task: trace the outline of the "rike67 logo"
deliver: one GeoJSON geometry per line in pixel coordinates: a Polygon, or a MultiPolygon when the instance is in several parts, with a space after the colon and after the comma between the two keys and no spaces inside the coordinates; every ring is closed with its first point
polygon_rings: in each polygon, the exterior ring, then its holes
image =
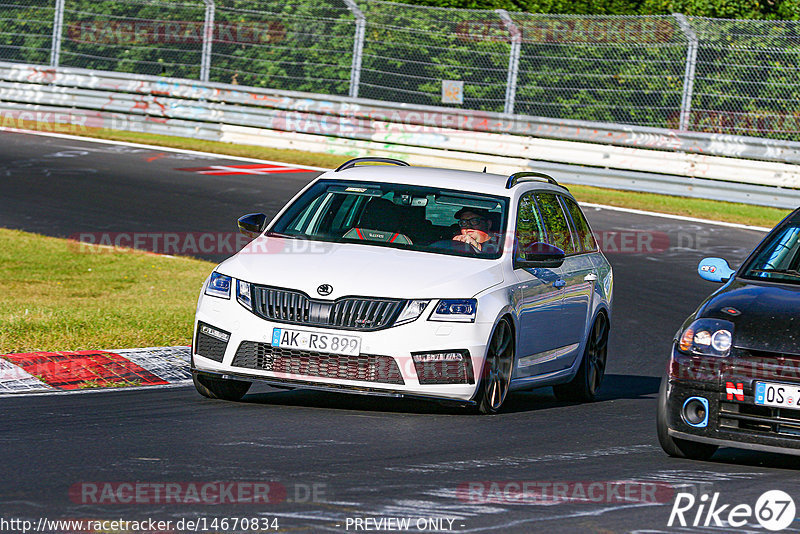
{"type": "Polygon", "coordinates": [[[796,515],[796,509],[794,501],[790,495],[780,490],[771,490],[762,494],[756,501],[754,506],[747,504],[734,505],[721,503],[719,491],[711,495],[704,493],[698,497],[690,493],[678,493],[669,518],[668,526],[695,527],[730,527],[739,528],[753,525],[754,521],[766,529],[772,531],[778,531],[788,528],[794,520],[796,515]]]}

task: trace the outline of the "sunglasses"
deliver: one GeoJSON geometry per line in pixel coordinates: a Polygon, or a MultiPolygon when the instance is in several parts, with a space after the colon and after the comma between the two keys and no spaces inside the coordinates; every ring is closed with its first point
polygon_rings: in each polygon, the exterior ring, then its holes
{"type": "Polygon", "coordinates": [[[460,227],[475,227],[485,223],[486,219],[481,217],[474,217],[476,218],[464,219],[459,219],[458,223],[460,227]]]}

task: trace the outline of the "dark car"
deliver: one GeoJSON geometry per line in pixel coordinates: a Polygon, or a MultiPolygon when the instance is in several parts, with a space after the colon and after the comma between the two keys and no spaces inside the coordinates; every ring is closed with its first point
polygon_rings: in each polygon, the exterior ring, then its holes
{"type": "Polygon", "coordinates": [[[663,449],[672,456],[707,460],[721,446],[800,455],[800,208],[774,228],[736,272],[723,259],[711,258],[702,260],[697,270],[703,279],[726,284],[701,304],[695,313],[688,318],[676,335],[667,372],[660,388],[657,419],[658,436],[663,449]]]}

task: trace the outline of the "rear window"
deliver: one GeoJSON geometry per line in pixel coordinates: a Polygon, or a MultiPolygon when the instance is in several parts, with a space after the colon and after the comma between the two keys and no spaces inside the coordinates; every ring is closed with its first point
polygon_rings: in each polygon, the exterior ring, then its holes
{"type": "Polygon", "coordinates": [[[573,242],[569,224],[556,195],[548,193],[537,193],[536,197],[547,233],[547,241],[548,243],[561,249],[568,255],[578,252],[573,242]]]}
{"type": "Polygon", "coordinates": [[[572,220],[577,236],[578,245],[582,252],[596,252],[598,249],[596,240],[586,219],[577,203],[569,197],[561,197],[572,218],[572,220]]]}

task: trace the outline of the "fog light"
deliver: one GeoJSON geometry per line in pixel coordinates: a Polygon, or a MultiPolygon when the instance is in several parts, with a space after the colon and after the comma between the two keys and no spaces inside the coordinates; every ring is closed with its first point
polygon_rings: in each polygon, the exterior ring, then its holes
{"type": "Polygon", "coordinates": [[[697,428],[703,428],[708,425],[709,411],[709,404],[707,399],[702,397],[689,397],[684,403],[681,413],[683,420],[690,426],[697,428]]]}
{"type": "Polygon", "coordinates": [[[451,351],[412,353],[412,357],[420,384],[474,384],[474,376],[469,352],[465,350],[461,351],[449,350],[451,351]]]}
{"type": "Polygon", "coordinates": [[[435,353],[437,354],[425,353],[415,354],[412,356],[414,361],[422,363],[427,362],[435,362],[454,361],[458,362],[463,360],[463,355],[460,353],[453,352],[451,353],[435,353]]]}
{"type": "Polygon", "coordinates": [[[229,334],[206,325],[200,325],[200,332],[204,334],[217,339],[221,341],[227,342],[231,336],[229,334]]]}
{"type": "Polygon", "coordinates": [[[198,321],[197,330],[197,334],[194,340],[193,347],[193,354],[219,362],[223,360],[231,335],[230,333],[198,321]]]}

